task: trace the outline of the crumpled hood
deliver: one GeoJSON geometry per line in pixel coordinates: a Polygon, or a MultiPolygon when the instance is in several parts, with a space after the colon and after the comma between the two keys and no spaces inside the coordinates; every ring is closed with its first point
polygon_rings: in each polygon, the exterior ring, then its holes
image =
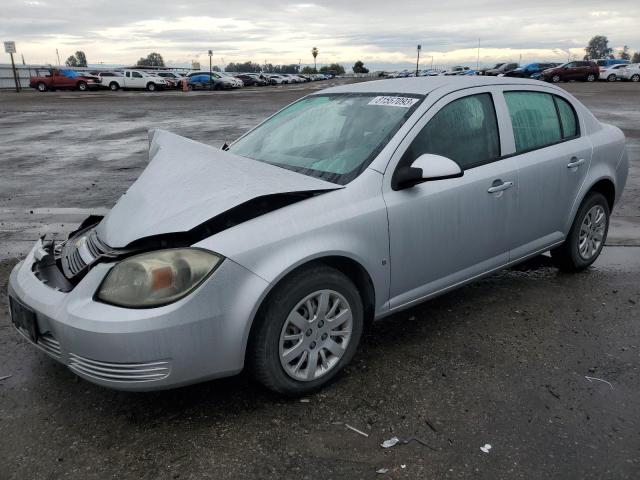
{"type": "Polygon", "coordinates": [[[185,232],[230,209],[258,197],[286,193],[329,190],[343,188],[338,185],[265,163],[238,156],[162,130],[150,130],[149,164],[136,181],[118,201],[97,227],[98,237],[112,248],[121,248],[138,239],[159,234],[185,232]]]}

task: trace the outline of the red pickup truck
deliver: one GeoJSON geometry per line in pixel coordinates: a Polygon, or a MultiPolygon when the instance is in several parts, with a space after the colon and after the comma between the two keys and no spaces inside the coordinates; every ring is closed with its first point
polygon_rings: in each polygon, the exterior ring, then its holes
{"type": "Polygon", "coordinates": [[[40,69],[36,70],[36,76],[30,77],[30,87],[34,88],[41,92],[49,90],[64,89],[77,89],[81,91],[98,88],[100,85],[100,79],[92,75],[80,73],[70,69],[63,69],[51,68],[49,69],[40,69]]]}

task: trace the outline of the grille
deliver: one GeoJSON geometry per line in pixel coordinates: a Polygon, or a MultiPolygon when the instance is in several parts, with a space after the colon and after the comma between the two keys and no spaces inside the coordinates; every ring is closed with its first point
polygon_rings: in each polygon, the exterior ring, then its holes
{"type": "Polygon", "coordinates": [[[69,355],[69,368],[77,373],[82,374],[100,380],[106,381],[129,382],[145,382],[161,380],[167,377],[170,372],[170,364],[166,361],[160,361],[141,363],[116,363],[104,362],[93,360],[71,353],[69,355]]]}
{"type": "Polygon", "coordinates": [[[85,268],[93,263],[98,258],[102,255],[110,251],[110,247],[98,239],[95,229],[93,229],[68,240],[61,248],[61,261],[63,272],[68,279],[72,278],[81,273],[85,268]]]}
{"type": "Polygon", "coordinates": [[[37,344],[49,354],[58,358],[61,356],[61,351],[59,342],[50,334],[48,333],[39,336],[37,340],[37,344]]]}

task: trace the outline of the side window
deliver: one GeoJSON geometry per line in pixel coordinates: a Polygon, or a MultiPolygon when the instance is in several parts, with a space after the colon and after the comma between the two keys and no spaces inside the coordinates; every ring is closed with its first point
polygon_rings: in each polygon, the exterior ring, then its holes
{"type": "Polygon", "coordinates": [[[501,156],[497,120],[492,98],[489,92],[462,98],[453,101],[441,109],[423,128],[405,152],[402,163],[409,164],[421,155],[427,153],[442,155],[457,162],[463,170],[490,162],[501,156]]]}
{"type": "Polygon", "coordinates": [[[142,78],[142,75],[138,72],[134,72],[136,71],[132,72],[132,76],[135,78],[142,78]]]}
{"type": "Polygon", "coordinates": [[[553,98],[555,99],[561,123],[563,138],[571,138],[578,135],[578,124],[576,114],[572,106],[565,100],[556,96],[553,98]]]}
{"type": "Polygon", "coordinates": [[[128,79],[130,76],[131,76],[129,71],[128,70],[125,74],[128,79]]]}
{"type": "Polygon", "coordinates": [[[511,119],[516,147],[516,153],[521,153],[539,148],[559,142],[562,138],[560,124],[552,95],[546,93],[517,91],[504,93],[511,119]]]}

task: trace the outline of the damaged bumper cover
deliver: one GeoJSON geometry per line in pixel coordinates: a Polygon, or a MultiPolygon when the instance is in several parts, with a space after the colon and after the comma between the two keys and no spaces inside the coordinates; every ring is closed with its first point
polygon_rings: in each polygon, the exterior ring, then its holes
{"type": "Polygon", "coordinates": [[[71,291],[63,292],[44,283],[34,274],[34,266],[43,250],[42,242],[38,241],[26,258],[14,268],[10,276],[8,293],[12,305],[19,305],[33,315],[37,334],[35,338],[19,327],[20,333],[50,356],[68,367],[76,374],[94,383],[122,390],[152,390],[170,388],[237,373],[243,368],[245,347],[251,320],[254,315],[253,306],[258,304],[268,286],[267,282],[231,260],[226,259],[214,274],[188,296],[174,303],[157,308],[135,309],[113,306],[94,300],[94,295],[113,263],[100,262],[91,268],[71,291]]]}

